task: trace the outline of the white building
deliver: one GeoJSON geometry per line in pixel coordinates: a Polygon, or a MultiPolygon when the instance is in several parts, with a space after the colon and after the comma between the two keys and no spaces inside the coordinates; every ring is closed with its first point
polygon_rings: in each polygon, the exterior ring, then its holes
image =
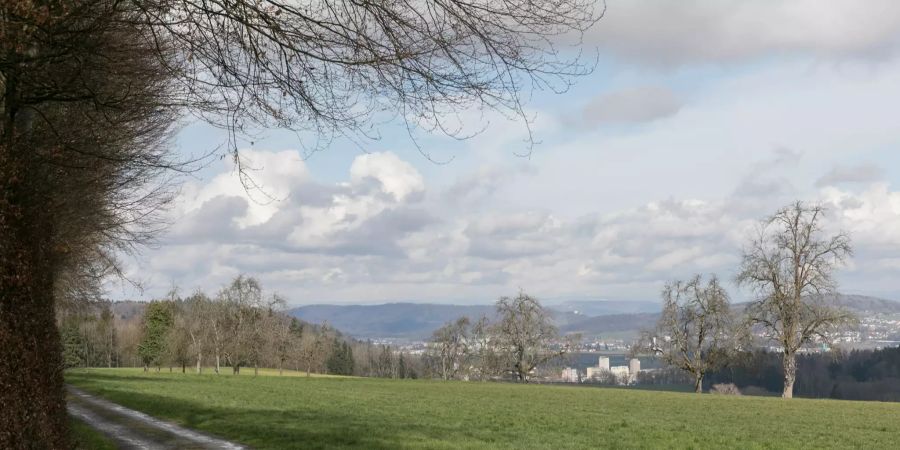
{"type": "Polygon", "coordinates": [[[629,384],[630,379],[629,368],[628,366],[612,366],[609,371],[615,378],[618,384],[629,384]]]}
{"type": "Polygon", "coordinates": [[[563,382],[573,383],[577,383],[580,381],[579,378],[577,368],[567,367],[562,371],[561,378],[563,382]]]}
{"type": "Polygon", "coordinates": [[[637,375],[640,371],[640,361],[636,358],[630,359],[627,366],[614,366],[610,367],[608,357],[599,357],[598,362],[598,366],[594,367],[588,367],[586,370],[586,379],[590,380],[599,378],[605,374],[610,374],[615,377],[617,384],[633,384],[637,379],[637,375]]]}
{"type": "Polygon", "coordinates": [[[600,356],[598,360],[598,368],[601,370],[609,371],[610,367],[609,359],[608,357],[600,356]]]}

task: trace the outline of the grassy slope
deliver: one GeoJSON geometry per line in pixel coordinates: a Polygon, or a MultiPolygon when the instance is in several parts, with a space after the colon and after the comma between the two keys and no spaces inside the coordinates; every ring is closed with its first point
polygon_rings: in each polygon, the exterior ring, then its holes
{"type": "Polygon", "coordinates": [[[900,404],[886,403],[718,396],[632,390],[553,386],[347,378],[261,377],[140,373],[129,369],[94,369],[68,372],[67,382],[130,407],[259,448],[312,448],[350,446],[373,448],[546,448],[631,447],[849,448],[895,448],[900,439],[900,404]]]}

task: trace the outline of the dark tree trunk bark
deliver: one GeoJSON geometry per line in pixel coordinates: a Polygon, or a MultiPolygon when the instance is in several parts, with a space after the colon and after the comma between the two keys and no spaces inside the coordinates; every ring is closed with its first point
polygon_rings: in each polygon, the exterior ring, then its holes
{"type": "Polygon", "coordinates": [[[0,143],[0,406],[0,448],[69,448],[64,386],[61,341],[56,325],[53,289],[54,249],[49,248],[52,226],[41,195],[40,176],[31,170],[34,166],[27,161],[29,150],[0,143]]]}
{"type": "Polygon", "coordinates": [[[703,390],[702,384],[704,376],[702,373],[699,373],[695,375],[695,379],[694,388],[695,393],[702,394],[703,390]]]}

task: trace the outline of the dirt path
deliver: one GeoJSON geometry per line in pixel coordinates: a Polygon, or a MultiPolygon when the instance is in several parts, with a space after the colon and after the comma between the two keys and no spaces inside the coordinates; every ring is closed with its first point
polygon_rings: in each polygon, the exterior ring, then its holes
{"type": "Polygon", "coordinates": [[[152,417],[145,414],[99,398],[73,387],[68,386],[69,397],[68,408],[70,414],[82,420],[111,438],[123,449],[139,449],[146,450],[169,449],[246,449],[246,447],[178,426],[152,417]]]}

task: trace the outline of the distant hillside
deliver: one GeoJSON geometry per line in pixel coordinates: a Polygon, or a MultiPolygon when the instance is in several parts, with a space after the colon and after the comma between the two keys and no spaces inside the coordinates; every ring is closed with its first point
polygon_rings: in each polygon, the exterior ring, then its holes
{"type": "MultiPolygon", "coordinates": [[[[389,303],[376,305],[326,305],[322,304],[303,306],[290,310],[291,315],[313,323],[321,323],[326,321],[331,325],[356,338],[394,338],[420,340],[429,337],[435,329],[456,318],[467,316],[473,319],[483,316],[493,317],[494,305],[456,305],[405,303],[389,303]]],[[[557,325],[564,331],[570,329],[572,324],[580,323],[593,316],[603,314],[639,313],[659,310],[659,305],[651,302],[597,301],[571,301],[547,305],[557,325]]]]}
{"type": "Polygon", "coordinates": [[[888,314],[900,314],[900,302],[894,300],[890,300],[860,295],[841,295],[838,299],[839,304],[861,315],[888,314]]]}
{"type": "MultiPolygon", "coordinates": [[[[619,336],[628,335],[637,336],[642,329],[646,329],[654,326],[658,319],[661,306],[656,304],[655,312],[644,312],[629,314],[615,314],[594,316],[571,322],[561,326],[561,331],[568,333],[581,333],[584,337],[600,336],[615,334],[619,336]]],[[[900,314],[900,302],[861,295],[839,295],[836,302],[842,306],[862,317],[883,314],[900,314]]],[[[744,308],[749,303],[740,303],[733,306],[738,309],[744,308]]]]}
{"type": "MultiPolygon", "coordinates": [[[[494,305],[452,305],[409,303],[389,303],[376,305],[327,305],[323,304],[303,306],[289,310],[290,314],[306,321],[319,324],[326,321],[332,326],[358,339],[389,338],[417,340],[428,338],[433,331],[448,322],[462,316],[467,316],[474,319],[484,315],[491,317],[494,312],[494,305]]],[[[548,305],[558,327],[565,333],[580,333],[586,337],[617,335],[621,337],[635,336],[643,329],[652,327],[657,321],[661,305],[652,302],[592,301],[571,301],[548,305]]],[[[900,314],[900,302],[858,295],[839,296],[838,302],[861,316],[880,314],[900,314]]],[[[738,309],[746,304],[737,304],[738,309]]]]}
{"type": "Polygon", "coordinates": [[[653,313],[660,311],[661,305],[659,302],[644,301],[621,301],[599,300],[580,300],[578,301],[567,301],[556,304],[550,304],[549,307],[558,311],[575,313],[584,316],[594,316],[620,314],[653,313]]]}
{"type": "Polygon", "coordinates": [[[425,339],[436,329],[448,322],[462,316],[467,316],[474,319],[486,315],[491,316],[494,311],[493,305],[451,305],[404,303],[390,303],[377,305],[308,305],[289,310],[290,314],[308,322],[321,324],[326,321],[332,326],[351,336],[362,339],[371,338],[392,338],[425,339]]]}
{"type": "Polygon", "coordinates": [[[637,336],[640,332],[640,330],[652,327],[657,321],[659,317],[659,313],[641,313],[604,315],[585,318],[579,321],[570,323],[560,328],[563,333],[579,333],[586,337],[603,336],[611,334],[621,335],[630,335],[637,336]]]}

